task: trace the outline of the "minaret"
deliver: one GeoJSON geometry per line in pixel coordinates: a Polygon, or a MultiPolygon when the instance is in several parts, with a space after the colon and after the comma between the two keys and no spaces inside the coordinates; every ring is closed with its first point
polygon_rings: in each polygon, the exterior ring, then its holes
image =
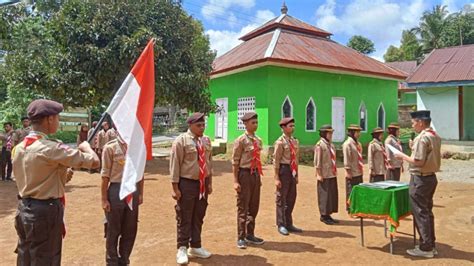
{"type": "Polygon", "coordinates": [[[281,8],[281,13],[283,14],[287,14],[288,10],[288,6],[287,8],[285,1],[283,1],[283,4],[281,8]]]}

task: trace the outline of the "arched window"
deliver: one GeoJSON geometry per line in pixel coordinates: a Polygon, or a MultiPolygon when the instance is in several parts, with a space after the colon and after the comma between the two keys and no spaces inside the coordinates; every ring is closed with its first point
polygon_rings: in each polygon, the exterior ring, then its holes
{"type": "Polygon", "coordinates": [[[306,106],[306,126],[305,124],[306,131],[308,131],[312,132],[316,131],[316,107],[314,101],[312,97],[311,96],[306,106]]]}
{"type": "Polygon", "coordinates": [[[377,126],[383,129],[385,129],[385,112],[384,108],[383,103],[381,103],[378,109],[377,114],[378,119],[377,120],[377,126]]]}
{"type": "Polygon", "coordinates": [[[367,109],[364,102],[362,102],[359,109],[359,124],[362,129],[363,132],[367,132],[367,109]]]}
{"type": "Polygon", "coordinates": [[[284,101],[282,107],[282,118],[288,117],[292,117],[293,115],[293,107],[289,97],[287,96],[284,101]]]}

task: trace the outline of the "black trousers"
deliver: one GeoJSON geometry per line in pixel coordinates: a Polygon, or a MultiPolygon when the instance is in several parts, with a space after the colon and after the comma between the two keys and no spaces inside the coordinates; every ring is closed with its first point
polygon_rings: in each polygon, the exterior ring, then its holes
{"type": "Polygon", "coordinates": [[[16,251],[17,255],[17,265],[25,266],[34,265],[61,265],[62,240],[64,208],[59,199],[47,200],[23,199],[19,200],[18,209],[15,219],[15,226],[18,237],[18,242],[16,251]]]}
{"type": "Polygon", "coordinates": [[[11,178],[12,170],[12,164],[11,151],[6,151],[8,150],[4,147],[2,148],[1,157],[1,176],[2,180],[10,179],[11,178]]]}
{"type": "Polygon", "coordinates": [[[256,218],[259,210],[260,198],[261,179],[258,173],[254,172],[252,175],[250,169],[240,168],[238,176],[238,180],[241,187],[241,191],[237,195],[237,213],[238,235],[238,239],[244,239],[248,235],[254,235],[256,218]]]}
{"type": "Polygon", "coordinates": [[[276,222],[277,226],[283,226],[287,227],[293,225],[292,212],[294,208],[296,200],[297,194],[297,187],[296,180],[293,176],[290,166],[286,164],[280,164],[279,172],[279,176],[281,184],[281,188],[276,190],[276,222]]]}
{"type": "Polygon", "coordinates": [[[401,168],[394,168],[392,169],[387,169],[386,180],[389,180],[400,181],[401,173],[401,168]]]}
{"type": "Polygon", "coordinates": [[[208,196],[207,192],[208,180],[206,177],[206,196],[199,200],[200,184],[199,180],[193,180],[185,178],[180,178],[179,183],[179,188],[181,192],[181,198],[177,202],[175,207],[177,224],[177,248],[182,246],[196,248],[201,248],[201,233],[204,219],[208,204],[207,198],[208,196]]]}
{"type": "Polygon", "coordinates": [[[375,176],[370,176],[370,183],[383,181],[385,180],[385,176],[383,175],[373,175],[375,176]]]}
{"type": "Polygon", "coordinates": [[[318,202],[319,210],[321,216],[325,216],[330,215],[338,212],[338,194],[337,177],[332,178],[324,178],[323,181],[317,181],[318,202]]]}
{"type": "Polygon", "coordinates": [[[138,206],[139,196],[138,190],[133,193],[133,210],[130,210],[125,200],[120,200],[119,196],[120,188],[120,183],[110,183],[108,190],[108,198],[110,205],[110,212],[106,212],[107,223],[106,238],[106,265],[126,265],[130,263],[129,258],[133,248],[136,237],[138,224],[139,204],[138,206]]]}
{"type": "Polygon", "coordinates": [[[354,186],[359,184],[363,182],[363,176],[356,176],[349,179],[346,178],[346,210],[349,211],[349,204],[347,203],[350,197],[350,195],[354,186]]]}
{"type": "Polygon", "coordinates": [[[409,190],[410,199],[413,215],[416,223],[416,227],[420,237],[420,249],[424,251],[431,251],[435,246],[436,236],[435,238],[434,216],[432,211],[433,207],[433,197],[438,183],[436,175],[426,176],[411,175],[409,190]]]}

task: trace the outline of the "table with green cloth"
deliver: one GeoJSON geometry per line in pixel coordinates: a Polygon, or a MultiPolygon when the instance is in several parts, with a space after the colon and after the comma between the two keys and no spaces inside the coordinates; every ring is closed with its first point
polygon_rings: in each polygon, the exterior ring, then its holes
{"type": "MultiPolygon", "coordinates": [[[[390,250],[393,254],[393,235],[399,226],[400,220],[411,215],[411,207],[409,197],[409,190],[408,186],[382,189],[380,188],[369,187],[362,185],[357,185],[353,187],[349,200],[350,207],[349,214],[353,217],[360,218],[361,226],[361,244],[364,245],[363,228],[363,219],[365,218],[381,220],[389,221],[390,225],[390,250]]],[[[414,230],[414,237],[416,238],[414,230]]]]}

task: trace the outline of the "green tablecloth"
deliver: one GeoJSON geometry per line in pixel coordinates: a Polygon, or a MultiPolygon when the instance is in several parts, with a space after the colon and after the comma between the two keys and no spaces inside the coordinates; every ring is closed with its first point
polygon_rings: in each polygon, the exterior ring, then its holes
{"type": "Polygon", "coordinates": [[[357,184],[352,190],[349,201],[350,205],[350,209],[349,214],[353,217],[359,217],[375,219],[384,219],[389,221],[391,225],[390,231],[394,233],[399,225],[399,221],[407,216],[411,215],[411,208],[409,198],[408,186],[388,189],[382,189],[366,187],[357,184]]]}

